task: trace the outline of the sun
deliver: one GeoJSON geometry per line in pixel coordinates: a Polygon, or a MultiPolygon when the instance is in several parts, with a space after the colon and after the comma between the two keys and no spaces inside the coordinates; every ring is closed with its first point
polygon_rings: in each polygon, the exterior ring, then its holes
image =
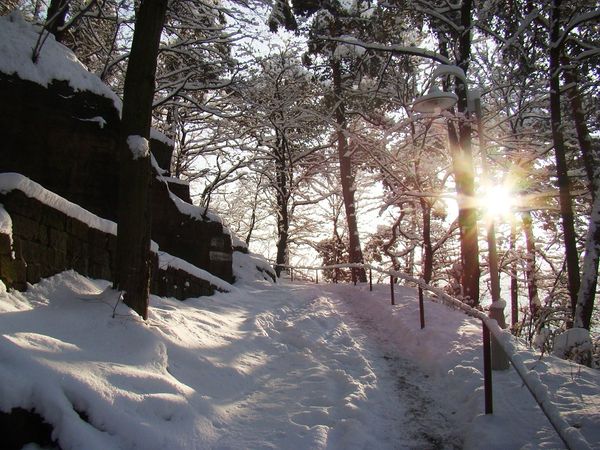
{"type": "Polygon", "coordinates": [[[510,216],[515,206],[515,195],[506,185],[492,185],[487,188],[480,199],[481,205],[481,209],[485,217],[489,219],[506,218],[510,216]]]}

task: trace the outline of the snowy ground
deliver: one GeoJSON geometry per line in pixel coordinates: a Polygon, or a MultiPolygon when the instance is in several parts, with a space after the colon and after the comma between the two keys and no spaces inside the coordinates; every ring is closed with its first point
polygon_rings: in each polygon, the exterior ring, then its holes
{"type": "MultiPolygon", "coordinates": [[[[290,284],[273,286],[265,282],[241,282],[235,292],[181,302],[152,296],[149,322],[145,323],[120,304],[113,313],[117,297],[105,281],[91,280],[69,271],[32,286],[27,293],[0,293],[0,410],[7,411],[16,406],[34,408],[52,424],[61,447],[65,449],[189,449],[200,448],[223,449],[347,449],[562,448],[561,442],[513,371],[494,374],[495,415],[484,416],[479,323],[459,313],[427,301],[427,328],[420,331],[414,290],[398,287],[395,308],[389,305],[389,286],[377,286],[372,294],[366,286],[290,284]]],[[[529,366],[535,365],[569,422],[578,427],[593,447],[600,448],[600,373],[548,357],[538,361],[532,356],[529,366]]]]}

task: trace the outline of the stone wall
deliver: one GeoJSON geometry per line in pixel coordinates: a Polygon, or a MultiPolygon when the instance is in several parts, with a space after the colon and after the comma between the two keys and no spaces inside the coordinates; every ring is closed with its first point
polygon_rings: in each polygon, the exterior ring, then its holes
{"type": "MultiPolygon", "coordinates": [[[[0,202],[12,219],[12,247],[10,236],[0,233],[0,277],[7,286],[24,291],[27,283],[36,283],[42,278],[50,276],[68,269],[73,269],[81,274],[94,278],[113,280],[116,251],[116,236],[96,229],[49,206],[27,196],[17,189],[0,195],[0,202]]],[[[161,296],[169,296],[181,299],[213,294],[216,288],[209,283],[182,270],[171,267],[159,267],[158,256],[153,252],[152,269],[151,292],[161,296]]]]}
{"type": "Polygon", "coordinates": [[[154,199],[152,212],[153,220],[153,231],[152,236],[163,251],[179,257],[198,267],[202,268],[229,282],[233,281],[232,264],[232,252],[231,237],[223,232],[223,225],[217,222],[196,218],[180,212],[174,202],[170,199],[168,190],[164,188],[166,184],[154,178],[152,189],[154,199]],[[162,189],[157,185],[163,185],[162,189]]]}
{"type": "MultiPolygon", "coordinates": [[[[14,76],[0,73],[0,140],[2,147],[0,154],[0,172],[16,172],[24,175],[64,198],[105,219],[116,221],[118,208],[118,156],[117,147],[120,124],[119,115],[111,100],[86,92],[73,91],[65,82],[54,82],[47,88],[14,76]]],[[[205,220],[198,220],[180,213],[169,196],[169,190],[191,204],[188,185],[177,183],[163,183],[154,179],[152,187],[152,237],[164,250],[193,264],[229,282],[233,281],[231,262],[231,243],[221,224],[205,220]]],[[[172,149],[162,141],[151,139],[151,149],[160,167],[169,168],[172,149]]],[[[30,258],[30,263],[41,267],[28,267],[28,271],[43,273],[48,261],[33,262],[30,258]]],[[[98,274],[95,259],[87,269],[98,274]]],[[[23,251],[36,255],[35,244],[23,251]]],[[[44,255],[44,258],[62,258],[62,251],[55,255],[44,255]]],[[[90,244],[82,246],[81,252],[86,252],[90,244]]],[[[96,259],[105,257],[94,255],[96,259]]]]}
{"type": "Polygon", "coordinates": [[[86,92],[73,91],[65,82],[55,82],[46,88],[35,83],[0,73],[0,131],[2,150],[0,157],[0,172],[16,172],[24,175],[61,196],[99,216],[114,221],[117,213],[118,178],[116,144],[118,138],[120,122],[119,115],[111,100],[86,92]]]}

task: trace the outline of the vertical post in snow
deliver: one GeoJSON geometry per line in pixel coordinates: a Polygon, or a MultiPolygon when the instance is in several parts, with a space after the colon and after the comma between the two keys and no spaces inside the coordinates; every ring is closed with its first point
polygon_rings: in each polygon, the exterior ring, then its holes
{"type": "Polygon", "coordinates": [[[420,323],[421,329],[424,329],[425,325],[424,310],[424,304],[423,291],[421,287],[421,286],[418,287],[419,303],[419,307],[420,323]]]}
{"type": "Polygon", "coordinates": [[[373,269],[369,268],[369,290],[371,291],[373,290],[372,279],[372,270],[373,269]]]}
{"type": "Polygon", "coordinates": [[[390,275],[390,283],[391,301],[391,305],[395,305],[394,288],[394,276],[392,275],[390,275]]]}
{"type": "Polygon", "coordinates": [[[493,404],[492,381],[492,374],[491,345],[490,332],[486,324],[482,321],[483,336],[484,380],[485,402],[485,414],[493,414],[493,404]]]}
{"type": "Polygon", "coordinates": [[[290,267],[290,274],[291,282],[293,282],[294,281],[294,277],[293,268],[290,267]]]}
{"type": "Polygon", "coordinates": [[[318,270],[319,269],[315,269],[315,283],[317,284],[319,283],[318,270]]]}
{"type": "Polygon", "coordinates": [[[354,285],[355,287],[357,283],[357,280],[356,271],[354,267],[351,268],[352,277],[352,281],[354,285]]]}

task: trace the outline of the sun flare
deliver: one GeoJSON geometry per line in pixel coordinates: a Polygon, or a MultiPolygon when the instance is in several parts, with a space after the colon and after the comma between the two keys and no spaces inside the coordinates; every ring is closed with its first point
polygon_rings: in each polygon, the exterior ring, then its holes
{"type": "Polygon", "coordinates": [[[485,216],[489,218],[508,217],[515,206],[515,200],[514,193],[504,185],[495,185],[489,187],[483,195],[481,199],[481,206],[485,216]]]}

